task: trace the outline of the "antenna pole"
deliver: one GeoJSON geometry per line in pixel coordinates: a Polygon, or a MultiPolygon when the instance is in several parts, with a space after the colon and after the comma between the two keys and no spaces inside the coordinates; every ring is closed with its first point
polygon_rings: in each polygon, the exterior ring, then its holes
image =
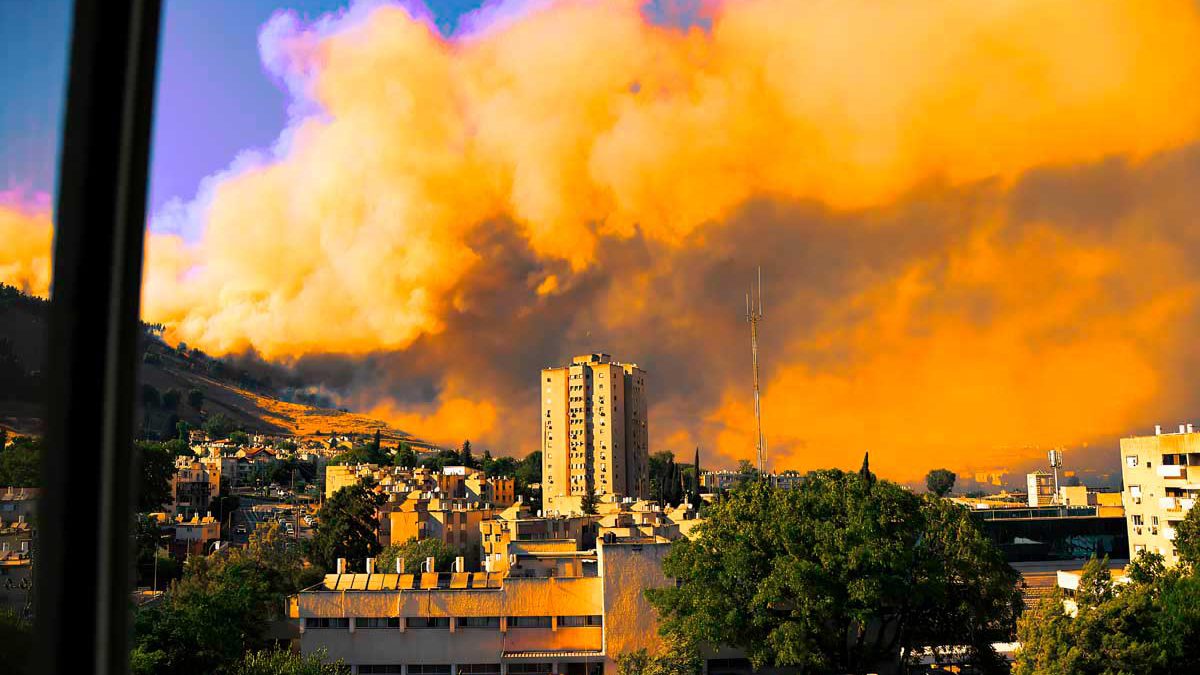
{"type": "Polygon", "coordinates": [[[757,299],[747,295],[747,312],[746,317],[751,329],[751,339],[753,372],[754,406],[756,425],[756,442],[757,466],[760,473],[765,474],[767,467],[766,449],[762,426],[760,384],[758,358],[758,324],[763,318],[761,267],[757,271],[758,279],[757,299]]]}

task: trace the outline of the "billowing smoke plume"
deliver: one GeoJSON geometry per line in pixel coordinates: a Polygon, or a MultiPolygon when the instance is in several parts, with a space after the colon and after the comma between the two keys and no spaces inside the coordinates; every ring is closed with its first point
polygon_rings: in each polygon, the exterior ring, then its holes
{"type": "Polygon", "coordinates": [[[45,195],[26,196],[23,191],[13,189],[0,192],[0,281],[16,287],[27,293],[47,297],[50,288],[51,272],[51,245],[53,232],[49,216],[49,197],[45,195]]]}
{"type": "Polygon", "coordinates": [[[536,446],[536,370],[582,352],[606,351],[650,370],[652,446],[680,451],[699,445],[732,460],[753,455],[747,331],[739,316],[746,286],[761,263],[768,286],[763,340],[766,435],[777,468],[855,465],[865,449],[883,473],[907,479],[937,464],[963,468],[1021,461],[1038,446],[1106,441],[1167,415],[1185,416],[1196,399],[1185,380],[1197,322],[1197,236],[1200,118],[1200,16],[1194,3],[1022,1],[982,4],[754,1],[695,3],[702,24],[686,29],[650,20],[638,0],[492,3],[446,39],[413,7],[370,3],[310,25],[279,13],[260,38],[265,64],[292,94],[292,121],[271,153],[247,159],[208,182],[195,202],[161,218],[195,237],[152,246],[144,310],[174,337],[218,354],[254,350],[334,387],[350,401],[433,441],[471,440],[515,453],[536,446]]]}

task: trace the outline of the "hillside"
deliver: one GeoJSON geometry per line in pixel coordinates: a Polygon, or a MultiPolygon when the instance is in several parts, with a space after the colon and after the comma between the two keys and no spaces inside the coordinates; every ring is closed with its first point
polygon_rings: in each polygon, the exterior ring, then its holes
{"type": "MultiPolygon", "coordinates": [[[[384,440],[405,440],[418,447],[433,447],[377,419],[335,408],[331,399],[298,379],[284,368],[252,358],[215,359],[196,349],[174,348],[158,338],[158,327],[147,325],[142,346],[141,373],[142,395],[139,399],[138,419],[148,435],[166,435],[180,419],[197,427],[212,415],[223,414],[248,432],[309,437],[336,433],[370,435],[379,429],[384,440]],[[189,404],[189,393],[198,390],[204,399],[197,408],[189,404]],[[178,403],[163,403],[166,393],[177,392],[178,403]]],[[[41,375],[45,367],[45,339],[48,302],[24,295],[12,287],[0,285],[0,425],[21,434],[41,432],[41,375]]]]}

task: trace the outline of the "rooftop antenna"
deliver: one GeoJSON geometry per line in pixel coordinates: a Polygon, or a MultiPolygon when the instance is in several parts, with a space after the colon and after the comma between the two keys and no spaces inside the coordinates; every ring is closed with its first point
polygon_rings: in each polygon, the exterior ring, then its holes
{"type": "Polygon", "coordinates": [[[1062,465],[1063,461],[1063,452],[1061,447],[1053,449],[1048,452],[1048,457],[1049,463],[1054,472],[1054,491],[1053,502],[1058,504],[1059,498],[1059,469],[1062,465]]]}
{"type": "Polygon", "coordinates": [[[757,271],[757,295],[755,296],[753,286],[746,296],[746,318],[751,328],[751,340],[753,371],[754,405],[757,435],[756,437],[757,467],[760,473],[766,473],[766,449],[762,426],[758,356],[758,324],[763,318],[763,299],[761,273],[761,266],[757,271]]]}

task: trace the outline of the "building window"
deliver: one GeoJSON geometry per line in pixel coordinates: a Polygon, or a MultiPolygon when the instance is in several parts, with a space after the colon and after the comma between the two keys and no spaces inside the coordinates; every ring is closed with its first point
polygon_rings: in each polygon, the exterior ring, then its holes
{"type": "Polygon", "coordinates": [[[401,675],[403,672],[403,666],[400,664],[378,664],[374,665],[359,665],[356,672],[360,674],[383,675],[401,675]]]}
{"type": "Polygon", "coordinates": [[[509,663],[507,669],[509,675],[550,675],[553,670],[553,663],[509,663]]]}
{"type": "Polygon", "coordinates": [[[356,629],[383,629],[390,628],[397,629],[401,626],[399,617],[358,617],[354,619],[356,629]]]}
{"type": "Polygon", "coordinates": [[[551,617],[547,616],[514,616],[508,618],[508,628],[551,628],[551,617]]]}
{"type": "Polygon", "coordinates": [[[460,675],[500,675],[501,671],[501,664],[459,664],[457,670],[460,675]]]}
{"type": "Polygon", "coordinates": [[[500,617],[461,617],[457,619],[457,627],[461,629],[499,629],[500,625],[500,617]]]}
{"type": "Polygon", "coordinates": [[[339,628],[344,629],[349,627],[349,618],[309,617],[305,619],[305,629],[335,629],[339,628]]]}
{"type": "Polygon", "coordinates": [[[593,626],[598,627],[602,626],[602,615],[574,615],[570,616],[558,616],[558,627],[589,627],[593,626]]]}
{"type": "Polygon", "coordinates": [[[408,675],[450,675],[451,669],[450,664],[412,664],[408,666],[408,675]]]}
{"type": "Polygon", "coordinates": [[[449,617],[408,617],[406,620],[406,625],[408,629],[449,629],[449,617]]]}
{"type": "Polygon", "coordinates": [[[1135,455],[1131,455],[1126,457],[1126,462],[1128,467],[1132,468],[1138,466],[1138,457],[1135,455]]]}

